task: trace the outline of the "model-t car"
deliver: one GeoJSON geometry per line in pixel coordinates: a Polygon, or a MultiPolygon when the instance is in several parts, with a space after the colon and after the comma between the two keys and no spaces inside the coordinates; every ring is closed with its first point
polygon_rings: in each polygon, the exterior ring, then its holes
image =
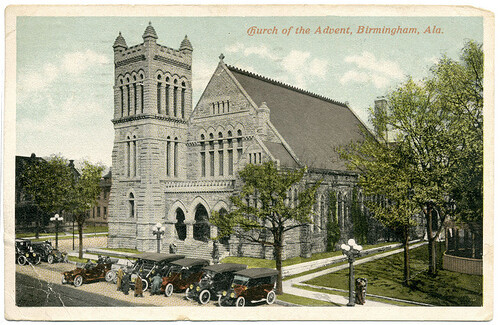
{"type": "Polygon", "coordinates": [[[207,304],[211,298],[217,298],[218,295],[222,295],[222,291],[228,291],[233,280],[235,272],[243,270],[247,268],[248,265],[231,263],[225,263],[223,264],[217,264],[205,267],[201,270],[204,272],[200,281],[192,284],[187,288],[185,293],[188,300],[197,299],[202,304],[207,304]]]}
{"type": "Polygon", "coordinates": [[[98,263],[94,263],[89,260],[86,264],[78,263],[76,269],[69,271],[63,273],[62,282],[63,284],[68,283],[73,283],[77,287],[81,286],[82,284],[94,281],[98,281],[104,279],[108,282],[113,282],[116,275],[114,270],[112,270],[112,265],[118,261],[118,259],[109,259],[107,263],[103,263],[102,260],[98,263]]]}
{"type": "Polygon", "coordinates": [[[58,262],[67,262],[67,253],[61,252],[53,247],[50,241],[45,241],[32,244],[33,250],[40,255],[42,261],[46,261],[50,264],[58,262]]]}
{"type": "Polygon", "coordinates": [[[199,282],[203,273],[202,268],[209,265],[209,261],[202,259],[185,258],[172,262],[172,266],[167,274],[163,279],[161,289],[167,297],[171,296],[174,291],[186,290],[192,283],[199,282]]]}
{"type": "Polygon", "coordinates": [[[21,265],[24,265],[28,263],[33,264],[40,264],[41,258],[39,254],[33,250],[32,244],[30,240],[26,239],[16,239],[15,242],[16,258],[16,262],[21,265]]]}
{"type": "Polygon", "coordinates": [[[274,269],[264,268],[253,268],[236,272],[234,276],[233,282],[229,291],[223,291],[218,300],[220,306],[233,306],[242,307],[251,302],[261,301],[265,300],[267,304],[273,304],[276,298],[275,288],[278,271],[274,269]]]}
{"type": "Polygon", "coordinates": [[[167,274],[172,265],[171,263],[177,260],[183,259],[185,255],[180,255],[156,253],[142,253],[140,254],[132,255],[131,258],[135,258],[136,260],[130,270],[126,271],[131,273],[131,286],[134,287],[137,274],[141,277],[143,284],[143,290],[145,291],[149,288],[153,276],[158,272],[162,277],[167,274]]]}

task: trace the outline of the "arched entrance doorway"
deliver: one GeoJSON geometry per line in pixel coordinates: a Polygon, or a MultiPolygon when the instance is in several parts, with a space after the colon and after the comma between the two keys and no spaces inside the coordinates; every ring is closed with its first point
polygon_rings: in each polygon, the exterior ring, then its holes
{"type": "Polygon", "coordinates": [[[185,216],[183,211],[181,208],[177,208],[176,213],[176,222],[175,226],[178,238],[178,239],[183,240],[187,239],[186,238],[186,231],[185,216]]]}
{"type": "Polygon", "coordinates": [[[195,240],[206,241],[210,240],[210,227],[208,219],[208,213],[206,209],[202,204],[198,204],[195,211],[195,222],[193,226],[193,237],[195,240]]]}

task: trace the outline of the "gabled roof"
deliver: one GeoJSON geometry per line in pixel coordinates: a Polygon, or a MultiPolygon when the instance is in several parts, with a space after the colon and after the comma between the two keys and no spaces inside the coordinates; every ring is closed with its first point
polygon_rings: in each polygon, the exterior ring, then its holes
{"type": "Polygon", "coordinates": [[[265,141],[263,141],[264,144],[269,151],[270,151],[274,158],[280,161],[280,166],[288,167],[292,168],[296,168],[300,167],[293,157],[291,155],[287,150],[282,143],[277,143],[265,141]]]}
{"type": "MultiPolygon", "coordinates": [[[[313,168],[333,170],[348,170],[333,148],[349,144],[352,141],[361,141],[363,137],[359,130],[361,122],[346,104],[255,74],[231,66],[227,66],[236,79],[258,107],[262,102],[266,102],[270,110],[270,118],[271,122],[291,148],[301,163],[313,168]]],[[[277,148],[269,149],[272,153],[282,149],[277,148]]],[[[285,155],[279,154],[282,158],[285,155]]]]}

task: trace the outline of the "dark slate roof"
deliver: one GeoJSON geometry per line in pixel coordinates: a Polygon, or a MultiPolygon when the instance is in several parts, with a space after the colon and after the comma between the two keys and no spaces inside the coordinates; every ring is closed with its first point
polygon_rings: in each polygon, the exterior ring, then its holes
{"type": "Polygon", "coordinates": [[[247,268],[247,265],[242,264],[230,263],[223,263],[221,264],[216,264],[203,268],[204,270],[211,271],[218,273],[227,272],[234,272],[242,270],[247,268]]]}
{"type": "Polygon", "coordinates": [[[240,271],[236,272],[235,274],[248,277],[251,278],[258,278],[276,275],[278,274],[278,271],[274,269],[266,268],[249,268],[251,269],[247,269],[240,271]]]}
{"type": "Polygon", "coordinates": [[[274,158],[279,160],[280,162],[280,166],[289,167],[295,168],[300,167],[298,164],[288,151],[284,146],[282,143],[278,143],[263,141],[265,145],[269,150],[274,157],[274,158]]]}
{"type": "Polygon", "coordinates": [[[301,162],[312,168],[335,170],[347,170],[345,165],[333,150],[337,146],[349,144],[352,140],[357,141],[362,140],[362,135],[359,130],[360,121],[346,104],[252,73],[231,66],[227,67],[258,107],[262,102],[266,102],[270,110],[270,120],[285,140],[290,146],[301,162]]]}
{"type": "Polygon", "coordinates": [[[184,255],[165,254],[159,253],[142,253],[138,254],[132,255],[129,257],[138,259],[151,260],[156,262],[165,261],[171,262],[172,261],[179,260],[184,258],[184,255]]]}
{"type": "Polygon", "coordinates": [[[186,258],[182,258],[184,259],[180,259],[172,263],[172,264],[181,266],[185,267],[189,267],[199,265],[208,265],[209,263],[209,261],[204,259],[186,258]]]}
{"type": "Polygon", "coordinates": [[[182,41],[179,49],[182,50],[186,49],[189,50],[193,51],[193,48],[186,34],[185,37],[182,41]]]}

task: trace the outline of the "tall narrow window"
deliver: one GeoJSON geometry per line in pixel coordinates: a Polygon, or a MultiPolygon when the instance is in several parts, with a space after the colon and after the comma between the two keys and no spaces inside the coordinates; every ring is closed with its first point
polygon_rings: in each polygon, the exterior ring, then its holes
{"type": "Polygon", "coordinates": [[[229,100],[227,100],[227,111],[229,114],[230,111],[229,100]]]}
{"type": "Polygon", "coordinates": [[[217,102],[217,114],[220,114],[220,102],[217,102]]]}
{"type": "Polygon", "coordinates": [[[228,148],[227,152],[228,158],[228,175],[233,175],[233,151],[232,134],[230,130],[228,133],[228,148]]]}
{"type": "Polygon", "coordinates": [[[138,101],[137,86],[135,82],[133,85],[134,107],[134,114],[137,114],[138,110],[138,101]]]}
{"type": "Polygon", "coordinates": [[[178,87],[174,87],[173,92],[173,102],[174,116],[177,117],[178,117],[178,113],[177,108],[178,107],[177,103],[177,99],[178,87]]]}
{"type": "Polygon", "coordinates": [[[120,97],[121,113],[122,118],[124,115],[124,109],[125,111],[124,104],[124,91],[123,86],[120,86],[120,97]]]}
{"type": "Polygon", "coordinates": [[[170,91],[169,86],[170,85],[166,84],[165,91],[165,110],[167,115],[171,114],[170,113],[169,98],[170,98],[169,93],[170,91]]]}
{"type": "Polygon", "coordinates": [[[215,103],[212,103],[212,114],[215,115],[215,103]]]}
{"type": "Polygon", "coordinates": [[[133,193],[130,193],[129,196],[129,216],[130,218],[134,218],[135,216],[135,204],[134,197],[133,193]]]}
{"type": "Polygon", "coordinates": [[[243,143],[242,132],[243,131],[239,130],[237,132],[237,150],[238,160],[240,159],[243,153],[243,143]]]}
{"type": "Polygon", "coordinates": [[[201,138],[201,150],[200,154],[201,170],[201,176],[204,177],[206,176],[206,157],[205,148],[205,144],[204,139],[205,141],[205,137],[202,133],[201,138]]]}
{"type": "Polygon", "coordinates": [[[213,134],[211,133],[209,137],[210,137],[209,146],[210,165],[210,176],[214,176],[215,164],[215,159],[213,134]]]}
{"type": "Polygon", "coordinates": [[[221,132],[220,131],[218,135],[219,139],[218,142],[218,146],[219,152],[218,150],[219,160],[219,176],[223,176],[224,174],[224,155],[223,136],[221,132]]]}
{"type": "Polygon", "coordinates": [[[183,87],[181,90],[181,113],[183,120],[185,116],[185,90],[183,87]]]}
{"type": "Polygon", "coordinates": [[[127,177],[130,177],[130,166],[131,148],[130,137],[127,137],[126,147],[125,158],[125,169],[126,169],[125,173],[127,177]]]}
{"type": "Polygon", "coordinates": [[[174,141],[174,153],[173,151],[174,159],[174,177],[177,177],[178,175],[178,138],[175,138],[174,141]]]}
{"type": "Polygon", "coordinates": [[[170,167],[171,153],[171,144],[170,137],[167,137],[166,150],[166,159],[165,157],[166,163],[166,175],[169,176],[170,176],[170,172],[171,166],[170,167]]]}
{"type": "Polygon", "coordinates": [[[131,149],[131,176],[134,177],[135,177],[137,173],[136,174],[137,166],[136,168],[137,154],[137,144],[136,137],[134,134],[131,149]]]}
{"type": "Polygon", "coordinates": [[[260,165],[262,162],[262,153],[260,152],[258,153],[259,161],[258,161],[260,165]]]}
{"type": "Polygon", "coordinates": [[[144,113],[144,87],[141,83],[140,88],[141,104],[141,113],[144,113]]]}
{"type": "Polygon", "coordinates": [[[161,112],[161,83],[158,82],[157,85],[157,111],[159,115],[161,112]]]}
{"type": "Polygon", "coordinates": [[[130,113],[131,108],[130,101],[130,86],[128,85],[126,86],[127,98],[127,109],[128,115],[132,115],[130,113]]]}

